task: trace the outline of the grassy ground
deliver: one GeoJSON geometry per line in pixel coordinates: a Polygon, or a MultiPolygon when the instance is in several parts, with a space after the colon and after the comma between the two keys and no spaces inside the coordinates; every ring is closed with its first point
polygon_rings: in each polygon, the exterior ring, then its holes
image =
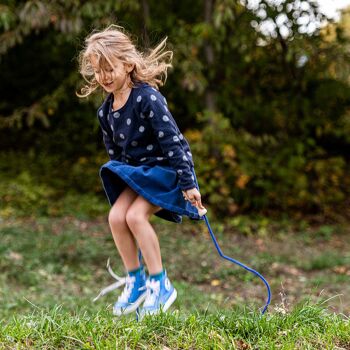
{"type": "Polygon", "coordinates": [[[97,349],[122,348],[183,349],[350,349],[350,328],[348,316],[350,312],[350,249],[349,228],[345,225],[331,225],[311,226],[303,221],[296,223],[272,222],[264,218],[237,217],[223,224],[210,222],[224,252],[261,272],[272,285],[272,302],[267,315],[259,319],[259,308],[263,306],[266,299],[266,289],[262,282],[252,274],[219,258],[204,222],[193,222],[186,218],[181,226],[153,217],[152,221],[161,241],[164,264],[178,292],[178,299],[172,307],[172,313],[138,323],[131,317],[116,319],[111,316],[111,307],[116,295],[108,295],[93,304],[92,300],[101,288],[113,282],[105,268],[106,259],[110,256],[112,267],[120,276],[124,273],[104,216],[90,221],[67,216],[63,218],[31,218],[0,221],[1,244],[0,249],[0,318],[1,322],[0,349],[45,349],[97,349]]]}

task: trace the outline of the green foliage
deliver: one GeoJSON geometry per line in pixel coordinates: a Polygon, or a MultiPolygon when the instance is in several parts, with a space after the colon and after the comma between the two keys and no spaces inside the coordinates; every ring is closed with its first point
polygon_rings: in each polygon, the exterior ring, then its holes
{"type": "Polygon", "coordinates": [[[108,212],[109,205],[104,196],[98,173],[98,165],[106,161],[104,154],[97,154],[89,158],[81,157],[75,160],[66,160],[58,156],[54,156],[44,153],[36,154],[32,152],[18,154],[14,152],[0,154],[0,217],[8,218],[12,217],[46,215],[52,216],[73,215],[79,217],[90,217],[108,212]]]}
{"type": "Polygon", "coordinates": [[[347,189],[350,184],[348,175],[350,170],[344,159],[339,156],[327,157],[326,152],[320,147],[315,147],[314,139],[310,138],[304,142],[298,139],[285,138],[272,135],[253,135],[242,129],[237,130],[233,128],[228,120],[220,114],[206,113],[198,115],[198,121],[206,125],[201,131],[193,129],[187,131],[186,136],[190,143],[193,151],[197,175],[201,191],[207,202],[218,215],[223,216],[248,210],[263,211],[268,208],[281,208],[285,210],[297,211],[301,208],[308,210],[320,210],[329,215],[334,209],[334,205],[344,201],[348,192],[347,189]]]}
{"type": "MultiPolygon", "coordinates": [[[[139,48],[146,49],[168,35],[170,48],[174,51],[174,69],[162,91],[167,97],[171,112],[190,140],[205,201],[219,216],[252,210],[266,212],[302,211],[321,212],[327,215],[344,207],[349,193],[350,116],[349,112],[350,90],[348,76],[344,73],[349,71],[349,37],[344,33],[330,39],[323,30],[308,34],[306,29],[315,20],[324,21],[316,2],[286,0],[280,5],[261,0],[255,9],[246,3],[230,0],[220,1],[192,2],[192,6],[179,2],[101,0],[80,2],[74,0],[54,2],[45,0],[27,1],[10,0],[0,6],[0,57],[1,73],[0,130],[1,148],[5,153],[13,151],[46,154],[48,163],[58,158],[68,176],[64,177],[57,169],[46,165],[43,156],[35,157],[25,175],[24,186],[37,186],[35,179],[39,176],[41,185],[30,196],[25,190],[5,189],[9,195],[25,192],[26,204],[17,203],[20,211],[38,203],[41,212],[49,212],[36,197],[66,191],[70,188],[92,195],[98,191],[97,169],[103,148],[95,111],[104,98],[101,92],[83,102],[74,95],[83,82],[78,74],[76,58],[85,36],[94,28],[102,28],[111,23],[119,23],[132,33],[139,48]],[[261,30],[261,23],[267,20],[273,24],[274,32],[269,36],[261,30]],[[298,21],[299,16],[310,16],[311,22],[307,25],[298,21]],[[47,176],[31,170],[42,166],[47,176]],[[78,180],[84,175],[84,182],[78,180]]],[[[24,171],[15,166],[17,172],[11,181],[24,171]]],[[[332,24],[331,28],[338,29],[337,24],[332,24]]]]}

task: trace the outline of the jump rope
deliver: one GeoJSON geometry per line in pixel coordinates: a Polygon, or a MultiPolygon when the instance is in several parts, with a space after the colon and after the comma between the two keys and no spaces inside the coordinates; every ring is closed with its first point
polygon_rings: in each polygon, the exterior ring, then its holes
{"type": "MultiPolygon", "coordinates": [[[[202,217],[204,216],[204,219],[208,228],[210,235],[220,257],[238,265],[248,271],[251,272],[261,279],[265,285],[267,289],[267,293],[268,295],[266,303],[263,308],[261,313],[264,314],[268,307],[270,303],[271,299],[271,290],[269,284],[265,278],[261,274],[255,270],[245,265],[239,261],[232,258],[224,254],[223,253],[213,232],[210,226],[209,221],[206,214],[208,210],[200,208],[196,206],[199,216],[202,217]]],[[[126,277],[120,277],[113,272],[110,265],[110,258],[107,261],[107,269],[110,274],[117,282],[114,283],[101,290],[97,297],[93,299],[94,302],[102,296],[118,288],[126,283],[126,277]]],[[[139,250],[139,260],[142,264],[142,256],[140,248],[139,250]]],[[[138,310],[136,310],[136,318],[138,321],[138,310]]]]}

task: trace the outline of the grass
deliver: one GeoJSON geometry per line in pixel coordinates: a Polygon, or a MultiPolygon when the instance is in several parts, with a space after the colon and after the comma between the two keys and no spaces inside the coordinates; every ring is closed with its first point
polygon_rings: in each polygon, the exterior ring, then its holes
{"type": "Polygon", "coordinates": [[[322,305],[305,303],[295,307],[291,313],[274,313],[263,317],[244,308],[220,312],[214,314],[206,313],[193,313],[188,316],[176,311],[166,314],[161,314],[156,317],[148,317],[139,322],[130,317],[115,319],[105,309],[95,313],[77,312],[70,313],[63,311],[61,307],[57,306],[49,310],[38,310],[28,315],[14,318],[1,329],[0,341],[9,348],[24,349],[38,348],[45,349],[199,349],[348,349],[350,344],[350,323],[338,316],[326,313],[322,305]]]}
{"type": "Polygon", "coordinates": [[[0,222],[1,245],[0,254],[0,349],[251,349],[350,349],[350,328],[348,315],[350,311],[349,258],[350,244],[346,228],[328,225],[324,228],[283,222],[279,223],[257,218],[250,220],[245,217],[222,223],[211,222],[211,226],[225,254],[239,260],[262,273],[271,284],[273,299],[268,313],[260,317],[259,308],[263,306],[266,298],[266,289],[260,280],[250,273],[219,258],[211,241],[204,223],[192,222],[186,219],[181,226],[154,217],[152,222],[160,238],[164,264],[178,292],[178,298],[168,313],[137,323],[134,317],[115,318],[111,317],[111,307],[116,297],[112,293],[93,303],[93,299],[101,288],[113,282],[105,269],[106,260],[110,256],[113,269],[120,275],[124,273],[104,216],[89,220],[66,216],[59,218],[15,218],[0,222]]]}

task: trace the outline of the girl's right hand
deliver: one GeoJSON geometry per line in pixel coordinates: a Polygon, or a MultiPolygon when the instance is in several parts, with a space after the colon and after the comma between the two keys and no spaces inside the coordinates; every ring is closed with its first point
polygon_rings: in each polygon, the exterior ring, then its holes
{"type": "Polygon", "coordinates": [[[190,201],[192,205],[196,206],[196,207],[201,209],[205,209],[201,201],[201,195],[197,188],[193,188],[188,190],[182,191],[185,200],[186,200],[190,201]]]}

